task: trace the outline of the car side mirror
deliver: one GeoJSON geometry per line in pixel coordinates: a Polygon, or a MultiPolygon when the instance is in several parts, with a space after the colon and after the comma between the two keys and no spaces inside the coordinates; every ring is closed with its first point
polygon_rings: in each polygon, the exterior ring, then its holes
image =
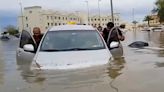
{"type": "Polygon", "coordinates": [[[34,46],[31,44],[27,44],[23,46],[23,49],[26,51],[30,52],[34,52],[34,46]]]}
{"type": "Polygon", "coordinates": [[[119,42],[114,41],[110,43],[110,48],[114,48],[119,47],[119,42]]]}

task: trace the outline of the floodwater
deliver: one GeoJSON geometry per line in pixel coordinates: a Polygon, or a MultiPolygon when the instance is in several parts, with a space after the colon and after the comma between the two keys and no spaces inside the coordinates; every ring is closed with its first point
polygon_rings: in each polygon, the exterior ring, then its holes
{"type": "Polygon", "coordinates": [[[124,58],[117,59],[112,61],[107,65],[97,67],[87,68],[88,69],[68,70],[34,71],[29,71],[29,64],[24,62],[17,62],[15,57],[16,49],[18,43],[18,39],[16,38],[9,41],[0,41],[0,92],[164,92],[164,86],[163,88],[164,82],[164,50],[157,48],[164,48],[164,32],[133,32],[131,31],[126,33],[126,39],[123,43],[124,51],[124,58]],[[143,49],[129,48],[127,45],[135,41],[145,41],[149,43],[151,48],[147,49],[143,49]]]}

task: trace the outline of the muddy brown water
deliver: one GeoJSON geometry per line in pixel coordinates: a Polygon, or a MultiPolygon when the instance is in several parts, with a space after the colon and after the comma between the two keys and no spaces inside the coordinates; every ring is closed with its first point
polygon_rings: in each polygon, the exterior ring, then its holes
{"type": "Polygon", "coordinates": [[[0,92],[164,92],[164,86],[163,88],[164,82],[164,50],[154,49],[145,49],[129,48],[127,45],[135,41],[145,41],[149,43],[151,47],[157,47],[164,48],[164,32],[134,32],[130,31],[125,34],[126,40],[122,42],[124,49],[124,58],[117,59],[110,62],[109,64],[101,66],[88,68],[85,69],[69,70],[33,71],[29,71],[29,64],[22,62],[17,62],[15,57],[16,49],[18,43],[18,39],[14,38],[8,41],[0,41],[0,92]]]}

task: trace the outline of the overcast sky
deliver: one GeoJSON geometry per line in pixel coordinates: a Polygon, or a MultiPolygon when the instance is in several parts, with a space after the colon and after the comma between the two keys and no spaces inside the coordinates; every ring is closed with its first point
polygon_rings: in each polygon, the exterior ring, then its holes
{"type": "MultiPolygon", "coordinates": [[[[86,0],[0,0],[0,26],[5,26],[9,24],[13,24],[16,25],[17,23],[17,17],[20,13],[20,8],[19,1],[21,1],[23,7],[34,6],[42,6],[44,10],[45,9],[50,9],[67,11],[71,12],[76,11],[83,11],[87,12],[87,7],[86,0]]],[[[115,12],[120,13],[120,15],[123,20],[132,21],[133,17],[133,8],[134,10],[134,19],[138,21],[142,21],[144,17],[145,16],[151,13],[152,8],[153,10],[155,0],[113,0],[114,13],[115,12]]],[[[100,3],[99,1],[100,6],[101,14],[105,14],[103,13],[109,14],[110,12],[110,0],[100,0],[100,3]]],[[[89,8],[90,13],[97,14],[98,14],[98,0],[88,0],[89,8]]]]}

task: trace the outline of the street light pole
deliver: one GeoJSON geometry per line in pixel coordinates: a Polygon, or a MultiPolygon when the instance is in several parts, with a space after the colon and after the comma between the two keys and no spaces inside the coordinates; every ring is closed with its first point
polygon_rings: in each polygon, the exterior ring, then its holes
{"type": "Polygon", "coordinates": [[[99,13],[99,25],[101,25],[101,20],[100,17],[101,19],[100,12],[100,6],[99,2],[102,0],[98,0],[98,5],[99,13]]]}
{"type": "Polygon", "coordinates": [[[85,1],[87,5],[87,10],[88,14],[87,12],[88,21],[88,25],[90,23],[89,16],[89,8],[88,1],[85,1]]]}
{"type": "Polygon", "coordinates": [[[81,20],[79,15],[79,11],[75,11],[78,18],[78,23],[81,24],[81,20]]]}
{"type": "Polygon", "coordinates": [[[19,1],[20,8],[21,10],[21,14],[22,26],[23,26],[22,28],[24,31],[24,23],[23,14],[23,10],[21,1],[19,1]]]}
{"type": "Polygon", "coordinates": [[[112,21],[114,24],[114,20],[113,7],[113,2],[114,1],[110,0],[111,8],[111,13],[112,21]]]}

